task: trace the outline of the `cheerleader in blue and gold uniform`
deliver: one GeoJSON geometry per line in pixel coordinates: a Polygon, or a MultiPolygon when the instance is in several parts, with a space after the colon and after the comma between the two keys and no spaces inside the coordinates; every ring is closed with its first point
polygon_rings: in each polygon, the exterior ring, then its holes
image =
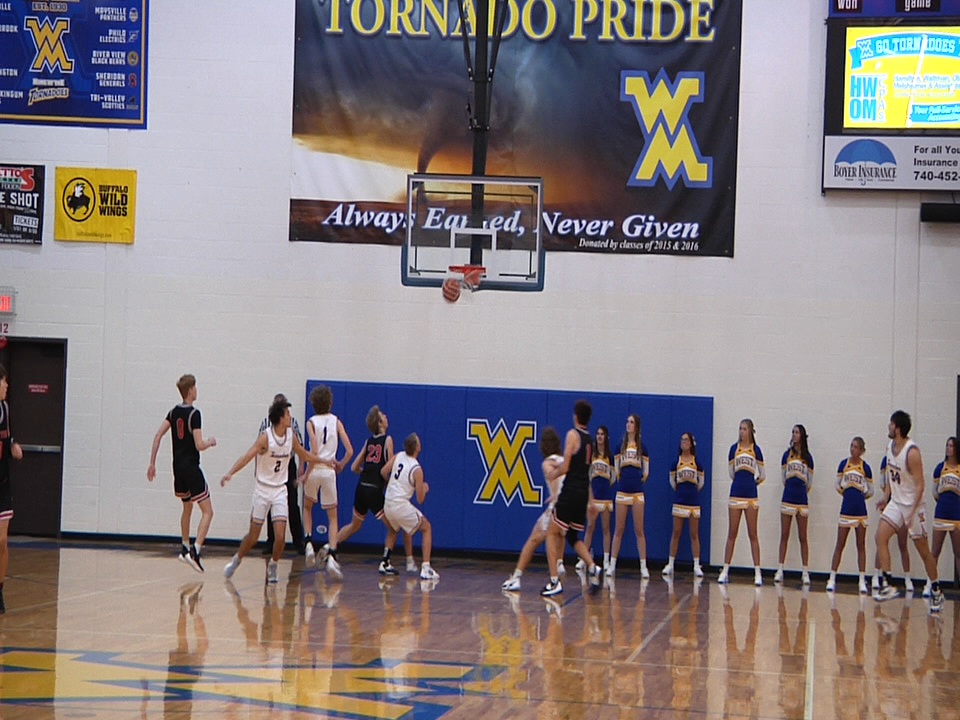
{"type": "MultiPolygon", "coordinates": [[[[616,483],[616,474],[613,457],[610,451],[608,429],[601,425],[596,430],[593,446],[593,453],[589,470],[592,496],[592,500],[588,508],[584,540],[592,554],[592,542],[598,514],[601,518],[603,557],[603,568],[605,572],[609,566],[611,541],[610,530],[610,517],[614,503],[616,483]]],[[[581,559],[577,564],[577,569],[587,569],[581,559]]]]}
{"type": "Polygon", "coordinates": [[[689,520],[689,526],[694,566],[694,575],[700,579],[704,575],[700,562],[699,520],[701,512],[699,493],[704,483],[704,470],[695,456],[695,441],[692,433],[684,432],[680,439],[678,459],[670,471],[669,476],[670,483],[675,492],[672,509],[673,521],[669,560],[661,573],[666,577],[672,575],[681,532],[685,518],[689,520]]]}
{"type": "Polygon", "coordinates": [[[765,478],[763,455],[761,449],[756,445],[754,424],[750,418],[740,421],[738,442],[731,446],[728,457],[728,469],[732,481],[728,511],[728,533],[724,555],[724,564],[718,579],[719,583],[727,583],[729,570],[742,515],[746,514],[746,521],[755,573],[755,585],[762,586],[762,577],[760,567],[760,550],[757,532],[758,512],[758,499],[757,486],[763,482],[765,478]]]}
{"type": "Polygon", "coordinates": [[[633,508],[633,522],[640,561],[640,572],[643,579],[650,578],[646,563],[646,545],[644,531],[644,505],[645,501],[643,487],[648,475],[649,461],[647,450],[641,440],[641,419],[635,414],[630,414],[627,419],[625,433],[622,440],[620,450],[615,459],[615,465],[620,484],[615,496],[616,512],[610,562],[607,569],[607,576],[615,575],[617,557],[621,544],[628,511],[633,508]]]}
{"type": "Polygon", "coordinates": [[[793,426],[790,445],[782,457],[782,476],[784,487],[781,503],[781,529],[778,566],[774,579],[778,583],[783,581],[783,570],[792,519],[796,517],[802,564],[802,585],[810,585],[810,577],[808,568],[809,556],[809,547],[807,531],[809,510],[808,493],[811,486],[814,468],[813,458],[808,449],[808,436],[803,424],[793,426]]]}
{"type": "Polygon", "coordinates": [[[836,574],[851,526],[855,531],[858,559],[859,583],[859,592],[865,595],[868,591],[865,578],[866,556],[865,540],[868,523],[868,514],[866,500],[873,495],[873,480],[871,467],[862,458],[865,448],[864,440],[858,436],[851,441],[849,457],[840,463],[838,467],[835,488],[842,497],[837,538],[831,566],[831,571],[826,590],[832,593],[835,589],[836,574]]]}
{"type": "MultiPolygon", "coordinates": [[[[950,534],[957,569],[960,573],[960,448],[956,437],[949,437],[946,443],[945,460],[936,466],[933,474],[936,505],[934,514],[932,551],[935,558],[939,560],[946,534],[950,534]]],[[[929,586],[924,591],[925,596],[929,594],[929,586]]]]}

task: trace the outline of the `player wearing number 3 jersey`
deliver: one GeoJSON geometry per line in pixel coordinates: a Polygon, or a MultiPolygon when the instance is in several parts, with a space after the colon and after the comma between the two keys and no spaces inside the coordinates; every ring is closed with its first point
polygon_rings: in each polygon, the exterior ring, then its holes
{"type": "Polygon", "coordinates": [[[876,542],[880,568],[882,572],[881,588],[874,594],[876,600],[886,600],[896,597],[898,593],[891,583],[889,540],[902,527],[907,527],[925,566],[931,585],[931,612],[939,612],[943,605],[943,598],[938,579],[936,562],[928,546],[927,533],[926,507],[923,497],[924,481],[922,460],[920,450],[908,436],[911,426],[910,416],[906,412],[897,410],[891,417],[888,429],[889,443],[886,455],[889,478],[888,489],[889,496],[883,501],[881,521],[876,534],[876,542]]]}
{"type": "Polygon", "coordinates": [[[432,527],[428,519],[410,500],[416,492],[417,502],[422,505],[430,486],[424,480],[423,471],[418,459],[421,448],[420,440],[416,433],[411,433],[404,441],[404,450],[393,457],[391,461],[382,469],[382,475],[387,481],[384,503],[384,514],[389,526],[387,546],[392,547],[398,531],[402,530],[411,536],[418,530],[422,533],[421,547],[423,556],[420,577],[425,580],[439,580],[439,574],[431,567],[432,527]]]}

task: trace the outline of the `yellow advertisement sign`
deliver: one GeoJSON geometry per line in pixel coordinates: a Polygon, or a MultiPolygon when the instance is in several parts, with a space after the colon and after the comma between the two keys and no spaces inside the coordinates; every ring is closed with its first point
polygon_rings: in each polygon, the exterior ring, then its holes
{"type": "Polygon", "coordinates": [[[852,26],[847,28],[845,62],[845,96],[844,127],[890,129],[927,128],[960,129],[960,26],[896,26],[870,27],[852,26]]]}
{"type": "Polygon", "coordinates": [[[56,167],[55,196],[54,240],[119,243],[133,244],[134,238],[136,183],[136,170],[56,167]]]}

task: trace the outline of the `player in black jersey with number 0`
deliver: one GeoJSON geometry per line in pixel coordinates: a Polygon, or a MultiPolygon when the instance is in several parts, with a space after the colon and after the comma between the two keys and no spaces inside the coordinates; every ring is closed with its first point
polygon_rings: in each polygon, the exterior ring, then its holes
{"type": "Polygon", "coordinates": [[[203,439],[201,427],[201,413],[193,405],[197,397],[196,378],[191,374],[185,374],[178,380],[177,385],[183,401],[168,412],[154,437],[147,477],[151,483],[156,475],[155,463],[161,439],[167,432],[172,430],[173,471],[175,495],[182,501],[181,528],[182,546],[178,558],[192,567],[198,572],[204,572],[200,557],[203,544],[213,517],[212,503],[206,481],[200,466],[200,452],[216,445],[216,438],[203,439]],[[190,526],[193,503],[198,505],[202,515],[199,523],[195,543],[190,543],[190,526]]]}

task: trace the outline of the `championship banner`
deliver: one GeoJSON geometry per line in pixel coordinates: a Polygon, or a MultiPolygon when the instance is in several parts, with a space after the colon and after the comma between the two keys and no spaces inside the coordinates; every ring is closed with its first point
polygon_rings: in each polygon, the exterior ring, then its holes
{"type": "MultiPolygon", "coordinates": [[[[508,0],[490,93],[490,123],[485,174],[543,178],[543,245],[547,250],[733,256],[742,0],[647,0],[631,3],[591,0],[508,0]]],[[[323,3],[297,0],[290,224],[290,240],[402,245],[406,232],[406,178],[411,173],[472,173],[474,134],[469,127],[475,85],[467,76],[462,23],[468,30],[471,57],[475,47],[476,7],[472,0],[463,1],[463,20],[456,0],[331,0],[323,3]]]]}
{"type": "Polygon", "coordinates": [[[34,165],[0,164],[0,244],[17,244],[40,245],[42,241],[44,189],[44,165],[34,165]]]}
{"type": "Polygon", "coordinates": [[[146,128],[147,0],[9,0],[0,5],[0,122],[135,128],[146,128]]]}
{"type": "Polygon", "coordinates": [[[133,244],[134,239],[136,183],[137,175],[135,170],[56,167],[56,203],[54,221],[54,239],[62,241],[80,241],[133,244]]]}

